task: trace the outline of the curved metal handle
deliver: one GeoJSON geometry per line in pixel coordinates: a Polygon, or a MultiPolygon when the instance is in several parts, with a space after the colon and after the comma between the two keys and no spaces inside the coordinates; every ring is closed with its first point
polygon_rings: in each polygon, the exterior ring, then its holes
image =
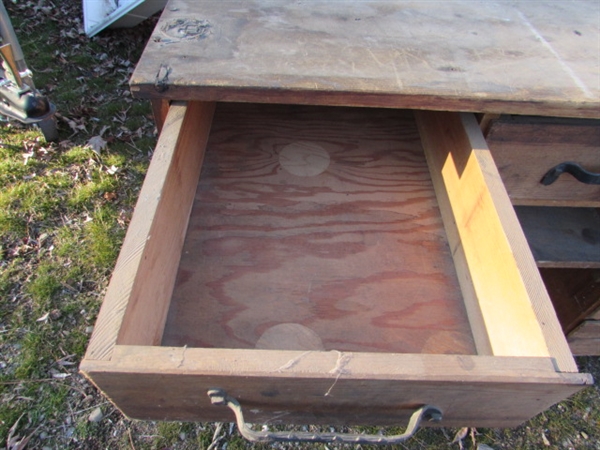
{"type": "Polygon", "coordinates": [[[373,444],[391,445],[406,441],[414,435],[423,419],[437,422],[442,420],[442,413],[440,409],[434,406],[426,405],[418,409],[412,414],[405,432],[399,435],[390,436],[372,435],[363,435],[340,433],[322,433],[318,434],[305,432],[283,432],[255,431],[249,428],[244,419],[242,409],[237,400],[231,397],[222,389],[212,389],[207,392],[213,405],[227,406],[234,412],[238,428],[243,437],[252,442],[292,442],[296,441],[309,442],[332,443],[373,444]]]}
{"type": "Polygon", "coordinates": [[[549,170],[539,182],[544,185],[549,185],[555,182],[562,173],[569,173],[579,181],[586,184],[600,185],[600,174],[591,172],[586,170],[577,163],[573,162],[564,162],[549,170]]]}

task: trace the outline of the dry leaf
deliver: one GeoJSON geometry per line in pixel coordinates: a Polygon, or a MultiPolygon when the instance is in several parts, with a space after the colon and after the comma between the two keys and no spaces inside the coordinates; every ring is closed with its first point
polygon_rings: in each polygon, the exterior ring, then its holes
{"type": "Polygon", "coordinates": [[[101,136],[97,135],[89,139],[88,144],[87,142],[87,147],[94,151],[96,154],[100,155],[101,151],[105,148],[106,148],[107,143],[101,136]]]}
{"type": "Polygon", "coordinates": [[[117,194],[114,192],[105,192],[103,196],[105,200],[109,201],[113,201],[117,199],[117,194]]]}
{"type": "Polygon", "coordinates": [[[33,149],[30,150],[30,151],[26,153],[22,153],[22,155],[24,159],[24,165],[27,165],[29,159],[34,157],[35,154],[33,149]]]}
{"type": "Polygon", "coordinates": [[[9,434],[6,442],[7,446],[7,450],[24,450],[32,436],[37,431],[37,427],[29,436],[22,438],[20,436],[16,436],[15,433],[19,422],[24,414],[22,414],[12,426],[9,431],[9,434]]]}
{"type": "Polygon", "coordinates": [[[111,167],[107,169],[107,173],[111,175],[113,175],[119,171],[119,168],[113,165],[111,165],[111,167]]]}
{"type": "Polygon", "coordinates": [[[52,378],[59,379],[64,379],[72,375],[68,373],[64,373],[58,372],[60,373],[54,373],[52,374],[52,378]]]}
{"type": "Polygon", "coordinates": [[[541,436],[542,436],[542,440],[545,446],[549,447],[551,444],[547,437],[546,436],[544,432],[545,431],[542,431],[541,436]]]}
{"type": "Polygon", "coordinates": [[[468,427],[464,427],[457,431],[457,432],[451,444],[457,443],[459,444],[459,448],[462,450],[464,449],[463,442],[462,442],[464,438],[468,435],[469,429],[468,427]]]}

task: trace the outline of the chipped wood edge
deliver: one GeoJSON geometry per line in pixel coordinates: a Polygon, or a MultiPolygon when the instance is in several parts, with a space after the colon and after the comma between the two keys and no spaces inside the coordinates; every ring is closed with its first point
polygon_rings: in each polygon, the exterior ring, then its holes
{"type": "Polygon", "coordinates": [[[233,374],[237,377],[253,376],[264,377],[321,377],[334,379],[341,375],[345,378],[370,379],[413,379],[422,381],[463,380],[467,378],[486,380],[506,381],[510,379],[522,383],[555,382],[559,384],[591,384],[591,375],[579,373],[556,373],[552,357],[513,357],[509,356],[413,354],[330,351],[317,351],[203,348],[126,345],[115,345],[111,362],[100,361],[92,366],[95,370],[127,373],[132,372],[141,373],[219,375],[233,374]]]}

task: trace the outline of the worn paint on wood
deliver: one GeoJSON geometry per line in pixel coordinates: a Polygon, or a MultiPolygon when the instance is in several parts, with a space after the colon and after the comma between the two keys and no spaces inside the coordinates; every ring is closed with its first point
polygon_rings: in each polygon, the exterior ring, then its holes
{"type": "Polygon", "coordinates": [[[290,106],[219,105],[217,111],[196,196],[162,345],[198,347],[247,348],[279,340],[279,348],[302,348],[309,342],[313,349],[355,351],[471,354],[475,351],[461,295],[428,170],[412,115],[398,111],[290,106]]]}
{"type": "Polygon", "coordinates": [[[132,91],[138,96],[176,99],[396,107],[422,109],[513,113],[579,117],[600,117],[598,22],[600,4],[593,0],[573,2],[488,1],[416,2],[362,1],[333,2],[327,1],[291,2],[261,0],[216,2],[171,0],[153,34],[131,80],[132,91]]]}

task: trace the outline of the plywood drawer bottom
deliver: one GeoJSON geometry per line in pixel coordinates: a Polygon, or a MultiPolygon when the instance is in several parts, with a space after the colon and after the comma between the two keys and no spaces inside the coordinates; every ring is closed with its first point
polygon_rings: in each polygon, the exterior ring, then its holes
{"type": "Polygon", "coordinates": [[[412,113],[393,110],[366,111],[354,108],[327,108],[286,105],[253,105],[223,104],[217,109],[192,210],[162,344],[170,346],[233,348],[274,348],[282,350],[325,350],[406,353],[440,353],[475,354],[476,350],[429,172],[412,113]]]}

